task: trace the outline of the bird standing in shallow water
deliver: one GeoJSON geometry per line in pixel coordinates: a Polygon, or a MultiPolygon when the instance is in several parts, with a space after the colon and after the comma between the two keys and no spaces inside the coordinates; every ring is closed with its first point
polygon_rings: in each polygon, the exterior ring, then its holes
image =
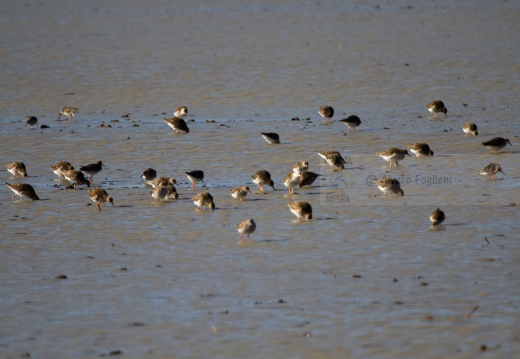
{"type": "Polygon", "coordinates": [[[243,242],[243,235],[246,234],[247,236],[248,241],[252,241],[251,240],[249,235],[253,233],[256,229],[256,224],[253,219],[248,219],[241,222],[237,225],[238,232],[240,233],[240,242],[243,242]]]}
{"type": "Polygon", "coordinates": [[[283,180],[283,184],[288,188],[289,194],[294,194],[294,187],[298,186],[300,182],[300,173],[294,172],[289,172],[284,176],[283,180]]]}
{"type": "Polygon", "coordinates": [[[397,179],[393,178],[384,178],[380,180],[376,179],[371,180],[378,186],[378,188],[383,192],[383,196],[386,196],[387,193],[390,193],[390,195],[394,194],[398,194],[402,196],[404,195],[404,191],[401,188],[400,183],[397,179]]]}
{"type": "Polygon", "coordinates": [[[438,207],[430,216],[430,221],[432,222],[433,226],[437,226],[441,224],[445,219],[445,213],[441,210],[438,207]]]}
{"type": "Polygon", "coordinates": [[[348,163],[347,162],[338,151],[316,151],[317,154],[324,159],[331,167],[331,168],[338,169],[344,169],[344,164],[348,163]]]}
{"type": "Polygon", "coordinates": [[[505,176],[505,174],[502,170],[500,165],[496,163],[490,163],[484,167],[480,172],[479,170],[479,174],[487,176],[489,175],[491,180],[492,179],[493,179],[496,173],[500,172],[504,174],[505,176]]]}
{"type": "Polygon", "coordinates": [[[275,190],[274,186],[274,182],[271,180],[271,176],[269,172],[265,170],[258,170],[252,177],[254,183],[258,185],[259,190],[264,191],[263,187],[261,186],[265,185],[269,185],[270,186],[275,190]]]}
{"type": "Polygon", "coordinates": [[[101,212],[101,203],[106,202],[110,203],[115,207],[113,200],[113,198],[109,196],[108,195],[106,191],[100,188],[89,188],[88,190],[89,196],[93,202],[95,202],[99,212],[100,210],[101,212]]]}
{"type": "Polygon", "coordinates": [[[29,125],[31,129],[34,125],[36,125],[38,121],[37,117],[33,116],[29,116],[28,118],[27,116],[26,122],[26,126],[29,125]]]}
{"type": "Polygon", "coordinates": [[[212,195],[206,192],[201,192],[191,198],[194,202],[194,204],[198,207],[197,209],[199,210],[203,208],[209,208],[212,210],[216,209],[215,208],[215,203],[214,203],[212,195]]]}
{"type": "Polygon", "coordinates": [[[172,128],[174,134],[175,133],[179,133],[179,131],[181,131],[185,133],[189,133],[189,129],[184,119],[178,117],[175,117],[171,118],[166,118],[162,119],[172,128]]]}
{"type": "Polygon", "coordinates": [[[508,144],[512,146],[512,145],[509,139],[506,139],[501,137],[497,137],[482,143],[482,145],[490,149],[492,153],[497,152],[503,148],[508,144]]]}
{"type": "Polygon", "coordinates": [[[157,174],[155,170],[153,168],[149,168],[145,170],[144,170],[141,175],[140,178],[143,177],[146,182],[150,181],[156,178],[157,174]]]}
{"type": "Polygon", "coordinates": [[[381,157],[385,160],[389,162],[389,166],[392,167],[392,162],[395,162],[397,167],[398,165],[398,161],[400,161],[404,159],[406,155],[411,156],[406,149],[401,149],[393,147],[385,151],[375,153],[381,157]]]}
{"type": "Polygon", "coordinates": [[[193,189],[194,188],[196,188],[196,182],[201,182],[203,183],[203,187],[205,186],[204,179],[204,172],[200,170],[192,170],[194,171],[186,172],[185,173],[190,181],[191,181],[193,189]]]}
{"type": "Polygon", "coordinates": [[[5,166],[8,171],[14,176],[10,177],[13,178],[17,176],[27,177],[26,167],[23,162],[12,162],[14,163],[6,164],[5,166]]]}
{"type": "Polygon", "coordinates": [[[435,101],[431,101],[427,106],[428,111],[434,114],[434,118],[438,118],[438,113],[444,113],[446,118],[447,116],[447,110],[443,102],[439,100],[433,100],[435,101]]]}
{"type": "Polygon", "coordinates": [[[230,192],[233,198],[240,200],[243,200],[245,197],[246,199],[247,194],[250,193],[252,194],[248,186],[238,186],[231,189],[230,188],[230,192]]]}
{"type": "Polygon", "coordinates": [[[329,122],[332,122],[332,118],[334,114],[334,109],[330,106],[321,106],[319,112],[318,112],[321,117],[323,117],[323,123],[325,123],[328,118],[329,122]]]}
{"type": "Polygon", "coordinates": [[[434,153],[430,148],[428,144],[421,142],[418,143],[410,144],[405,145],[411,150],[409,151],[413,152],[416,156],[416,157],[425,156],[432,156],[435,154],[434,153]]]}
{"type": "Polygon", "coordinates": [[[74,167],[67,161],[61,161],[51,166],[51,170],[52,169],[54,173],[58,175],[58,176],[60,180],[63,175],[64,170],[65,171],[74,170],[74,167]]]}
{"type": "Polygon", "coordinates": [[[13,201],[15,199],[17,195],[21,197],[23,202],[23,198],[26,197],[34,201],[39,199],[39,198],[36,194],[34,189],[31,185],[23,183],[18,183],[10,184],[6,182],[4,182],[4,186],[5,185],[11,189],[14,193],[13,197],[13,201]]]}
{"type": "Polygon", "coordinates": [[[313,184],[314,182],[320,175],[316,173],[307,171],[300,174],[300,180],[299,187],[301,188],[305,186],[309,186],[313,184]]]}
{"type": "Polygon", "coordinates": [[[59,114],[58,121],[60,120],[61,116],[66,116],[67,119],[70,119],[74,117],[76,112],[78,112],[79,108],[69,107],[63,107],[62,110],[57,114],[59,114]]]}
{"type": "Polygon", "coordinates": [[[97,161],[99,162],[80,167],[80,171],[81,171],[89,175],[90,175],[90,183],[93,183],[93,175],[94,175],[100,172],[104,166],[102,162],[103,161],[97,161]]]}
{"type": "Polygon", "coordinates": [[[355,128],[361,124],[361,121],[359,117],[355,115],[351,115],[345,119],[340,120],[339,122],[341,122],[348,126],[348,130],[350,133],[351,128],[353,128],[355,132],[355,128]]]}
{"type": "Polygon", "coordinates": [[[471,133],[472,135],[477,136],[478,134],[478,129],[476,124],[474,123],[465,123],[461,125],[465,134],[465,136],[466,136],[471,133]]]}
{"type": "Polygon", "coordinates": [[[77,184],[78,185],[82,185],[84,184],[88,186],[86,187],[90,187],[90,181],[86,179],[83,173],[83,172],[75,170],[71,170],[67,171],[62,171],[62,173],[66,180],[71,186],[75,188],[77,184]]]}
{"type": "Polygon", "coordinates": [[[159,203],[162,199],[166,199],[167,196],[169,191],[167,187],[167,183],[162,182],[153,188],[151,192],[152,198],[156,199],[156,202],[159,203]]]}
{"type": "Polygon", "coordinates": [[[298,217],[298,221],[302,217],[303,217],[307,220],[313,219],[312,218],[312,206],[307,202],[302,201],[299,201],[295,202],[288,202],[288,205],[292,213],[298,217]]]}
{"type": "Polygon", "coordinates": [[[168,177],[160,177],[152,180],[147,181],[147,185],[148,184],[154,188],[160,185],[162,185],[165,187],[169,185],[170,184],[174,185],[178,183],[176,181],[174,178],[168,177]]]}

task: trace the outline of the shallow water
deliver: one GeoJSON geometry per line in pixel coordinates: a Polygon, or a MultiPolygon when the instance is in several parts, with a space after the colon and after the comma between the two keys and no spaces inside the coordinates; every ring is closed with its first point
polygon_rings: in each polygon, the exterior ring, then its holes
{"type": "Polygon", "coordinates": [[[130,357],[386,357],[459,357],[513,357],[520,349],[518,207],[520,200],[518,97],[519,2],[423,2],[386,4],[374,2],[267,2],[248,4],[230,0],[207,4],[195,2],[91,2],[73,5],[55,1],[3,3],[0,15],[1,42],[0,153],[4,162],[23,161],[30,177],[15,180],[4,170],[3,181],[32,183],[42,201],[12,200],[12,191],[0,185],[0,279],[0,356],[5,357],[93,357],[119,350],[130,357]],[[68,191],[49,168],[63,159],[77,167],[100,160],[107,166],[94,179],[94,185],[104,188],[115,200],[116,208],[104,204],[98,213],[83,188],[68,191]],[[179,200],[155,204],[139,176],[148,166],[179,181],[179,200]],[[324,175],[314,185],[289,196],[281,181],[295,161],[309,160],[311,170],[324,175]],[[391,169],[375,152],[419,141],[427,142],[436,154],[430,158],[408,157],[391,169]],[[217,211],[196,211],[190,197],[203,189],[192,189],[184,171],[204,169],[207,189],[215,199],[217,211]],[[190,134],[173,134],[162,120],[178,105],[188,105],[190,134]],[[368,179],[392,175],[399,178],[406,196],[383,197],[368,179]],[[345,171],[332,173],[316,154],[316,150],[338,150],[349,160],[345,171]],[[314,220],[298,222],[285,204],[294,199],[312,203],[314,220]],[[263,167],[271,173],[277,190],[260,195],[250,176],[263,167]],[[237,222],[252,217],[258,225],[252,243],[238,244],[237,222]],[[449,117],[433,120],[424,107],[435,97],[445,100],[449,117]],[[494,155],[480,143],[497,136],[508,137],[513,145],[494,155]],[[489,162],[499,162],[506,174],[490,180],[476,173],[489,162]],[[228,188],[246,184],[254,191],[245,202],[233,200],[228,188]],[[448,217],[439,230],[431,231],[428,216],[440,206],[448,217]],[[324,126],[317,112],[324,103],[336,108],[335,123],[324,126]],[[364,121],[355,133],[336,121],[354,113],[364,121]],[[81,108],[74,120],[56,121],[58,110],[65,105],[81,108]],[[460,128],[465,121],[478,123],[480,136],[466,138],[460,128]],[[36,115],[49,129],[24,128],[26,115],[36,115]],[[260,132],[279,132],[282,145],[268,145],[260,136],[260,132]],[[295,116],[312,121],[290,121],[295,116]]]}

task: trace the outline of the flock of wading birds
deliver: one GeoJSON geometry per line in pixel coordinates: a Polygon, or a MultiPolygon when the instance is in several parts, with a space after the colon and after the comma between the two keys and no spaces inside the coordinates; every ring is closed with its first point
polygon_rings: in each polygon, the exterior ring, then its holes
{"type": "MultiPolygon", "coordinates": [[[[96,204],[97,209],[101,212],[101,203],[106,202],[110,203],[115,207],[113,199],[103,189],[89,187],[93,182],[93,176],[101,171],[103,166],[102,161],[80,167],[78,172],[68,161],[61,161],[50,167],[59,178],[63,176],[72,189],[77,185],[87,185],[89,196],[96,204]],[[85,179],[85,174],[90,175],[89,179],[85,179]]],[[[157,177],[155,169],[147,168],[141,175],[152,188],[151,196],[159,202],[163,199],[178,199],[178,194],[175,187],[177,183],[174,178],[166,177],[157,177]]],[[[283,183],[288,189],[292,195],[296,186],[302,187],[310,185],[321,175],[308,171],[308,162],[302,161],[295,164],[292,169],[283,179],[283,183]]],[[[184,118],[188,113],[187,107],[182,106],[175,109],[173,118],[164,118],[165,122],[171,127],[174,133],[190,133],[184,118]]],[[[394,178],[373,179],[385,197],[387,193],[405,195],[398,180],[394,178]]],[[[5,183],[14,193],[13,198],[17,195],[22,198],[26,197],[33,200],[40,200],[31,184],[21,183],[5,183]]],[[[376,154],[389,162],[390,167],[410,155],[407,150],[394,147],[376,154]]],[[[334,170],[344,169],[345,160],[338,151],[316,151],[334,170]]],[[[312,219],[312,207],[308,202],[300,201],[292,201],[287,203],[290,209],[298,218],[312,219]]],[[[210,193],[206,192],[201,192],[192,197],[197,209],[215,209],[215,204],[210,193]]],[[[258,185],[259,190],[264,191],[262,185],[268,185],[275,189],[269,172],[265,170],[259,170],[252,177],[254,183],[258,185]]],[[[251,240],[249,235],[255,231],[257,225],[253,219],[248,219],[239,223],[237,227],[241,243],[245,234],[251,240]]],[[[496,137],[481,144],[496,153],[508,144],[512,146],[508,138],[496,137]]],[[[417,157],[434,155],[428,144],[422,142],[406,145],[417,157]]],[[[428,111],[434,114],[434,118],[438,118],[438,113],[443,113],[447,118],[447,110],[443,102],[438,99],[427,104],[428,111]]],[[[13,176],[27,176],[26,168],[22,161],[4,165],[13,176]]],[[[479,173],[492,179],[498,171],[504,174],[499,163],[489,163],[479,173]]],[[[230,190],[232,197],[238,200],[243,200],[250,191],[249,186],[238,186],[230,190]]],[[[200,169],[185,173],[195,189],[197,181],[204,183],[204,173],[200,169]]],[[[331,122],[334,115],[334,109],[330,106],[322,106],[318,112],[325,122],[331,122]]],[[[348,131],[354,129],[362,123],[358,116],[353,115],[339,121],[348,126],[348,131]]],[[[445,219],[445,213],[438,208],[429,216],[434,227],[440,225],[445,219]]],[[[477,125],[473,123],[465,123],[461,125],[465,135],[478,135],[477,125]]],[[[68,119],[72,119],[79,108],[65,107],[59,112],[58,121],[63,115],[68,119]]],[[[275,133],[262,133],[262,137],[270,144],[280,143],[279,135],[275,133]]],[[[26,126],[35,126],[38,121],[36,117],[31,116],[26,119],[26,126]]]]}

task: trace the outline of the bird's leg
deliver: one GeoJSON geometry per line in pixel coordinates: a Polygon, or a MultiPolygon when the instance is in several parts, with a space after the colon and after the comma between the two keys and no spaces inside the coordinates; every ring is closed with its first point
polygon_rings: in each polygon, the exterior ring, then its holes
{"type": "Polygon", "coordinates": [[[96,205],[96,206],[98,209],[98,211],[101,211],[100,203],[98,202],[96,205]]]}
{"type": "Polygon", "coordinates": [[[332,123],[332,118],[329,118],[329,123],[332,123]]]}
{"type": "Polygon", "coordinates": [[[195,188],[196,188],[196,186],[195,182],[192,182],[192,187],[195,188]]]}
{"type": "Polygon", "coordinates": [[[248,241],[252,241],[251,240],[249,236],[249,234],[247,234],[247,237],[248,241]]]}
{"type": "Polygon", "coordinates": [[[243,234],[241,234],[240,237],[240,241],[242,244],[243,240],[243,234]]]}

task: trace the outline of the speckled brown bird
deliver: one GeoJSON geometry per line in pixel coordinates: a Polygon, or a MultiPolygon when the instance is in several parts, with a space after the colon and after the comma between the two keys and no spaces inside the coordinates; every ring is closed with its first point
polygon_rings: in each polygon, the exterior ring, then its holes
{"type": "Polygon", "coordinates": [[[16,197],[16,195],[20,196],[23,202],[23,198],[28,198],[34,201],[40,199],[37,195],[34,189],[31,185],[23,183],[16,183],[12,184],[5,182],[3,183],[14,192],[13,199],[13,201],[16,197]]]}
{"type": "Polygon", "coordinates": [[[26,167],[23,162],[14,162],[5,165],[6,169],[13,175],[11,178],[18,176],[27,177],[26,167]]]}
{"type": "Polygon", "coordinates": [[[322,175],[313,172],[308,171],[301,173],[299,187],[301,188],[305,186],[309,186],[313,184],[318,177],[322,175]]]}
{"type": "Polygon", "coordinates": [[[112,197],[108,196],[107,192],[104,190],[100,188],[89,188],[88,190],[89,196],[93,202],[95,202],[99,212],[100,210],[101,212],[101,203],[107,202],[112,204],[114,208],[115,206],[114,201],[112,197]]]}
{"type": "Polygon", "coordinates": [[[179,133],[179,131],[181,131],[185,133],[189,133],[189,129],[186,123],[182,118],[178,117],[174,117],[172,118],[166,118],[162,119],[172,128],[174,134],[175,133],[179,133]]]}
{"type": "Polygon", "coordinates": [[[251,242],[250,236],[256,229],[256,224],[253,219],[248,219],[243,221],[242,221],[237,225],[237,229],[240,234],[240,242],[243,242],[243,237],[245,233],[247,236],[247,240],[251,242]]]}
{"type": "Polygon", "coordinates": [[[419,143],[407,144],[406,143],[406,147],[408,147],[412,153],[413,153],[417,156],[415,157],[426,156],[433,156],[434,152],[430,149],[429,145],[423,142],[417,142],[419,143]]]}
{"type": "Polygon", "coordinates": [[[385,151],[375,153],[381,157],[385,160],[389,162],[389,166],[392,167],[392,162],[395,162],[397,167],[398,165],[398,161],[404,160],[405,156],[411,156],[406,149],[401,149],[393,147],[385,151]]]}
{"type": "Polygon", "coordinates": [[[264,185],[268,185],[272,187],[274,191],[275,190],[274,183],[271,179],[271,176],[269,172],[265,170],[258,170],[252,177],[254,183],[258,185],[258,188],[262,191],[264,191],[263,186],[264,185]]]}
{"type": "Polygon", "coordinates": [[[301,201],[297,201],[295,202],[288,202],[288,205],[292,213],[300,220],[301,216],[308,220],[312,219],[312,206],[307,202],[301,201]]]}
{"type": "Polygon", "coordinates": [[[67,181],[71,186],[75,188],[78,185],[87,185],[87,187],[90,187],[90,181],[86,179],[83,173],[83,172],[75,170],[70,170],[66,171],[62,171],[63,176],[64,176],[67,181]]]}
{"type": "Polygon", "coordinates": [[[58,176],[60,180],[63,175],[63,173],[61,172],[65,171],[74,170],[74,167],[67,161],[61,161],[51,166],[51,170],[52,169],[54,173],[58,175],[58,176]]]}
{"type": "Polygon", "coordinates": [[[434,114],[434,118],[438,118],[438,113],[444,113],[446,118],[447,116],[447,112],[448,112],[443,102],[439,100],[435,100],[428,103],[427,107],[428,111],[434,114]]]}
{"type": "Polygon", "coordinates": [[[63,107],[61,111],[59,111],[58,116],[59,114],[58,121],[61,119],[61,116],[66,116],[67,119],[70,119],[74,117],[76,112],[80,111],[79,110],[79,108],[69,107],[63,107]]]}
{"type": "Polygon", "coordinates": [[[466,137],[469,134],[476,136],[478,135],[478,129],[476,124],[474,123],[463,123],[462,126],[464,132],[466,137]]]}
{"type": "Polygon", "coordinates": [[[198,210],[205,208],[209,208],[212,210],[216,209],[215,208],[215,203],[214,203],[212,195],[206,192],[201,192],[192,197],[192,199],[197,207],[198,210]]]}
{"type": "Polygon", "coordinates": [[[332,122],[332,118],[334,115],[334,111],[333,107],[329,106],[321,106],[318,112],[318,113],[322,118],[323,116],[323,122],[325,123],[328,118],[329,122],[332,122]]]}

